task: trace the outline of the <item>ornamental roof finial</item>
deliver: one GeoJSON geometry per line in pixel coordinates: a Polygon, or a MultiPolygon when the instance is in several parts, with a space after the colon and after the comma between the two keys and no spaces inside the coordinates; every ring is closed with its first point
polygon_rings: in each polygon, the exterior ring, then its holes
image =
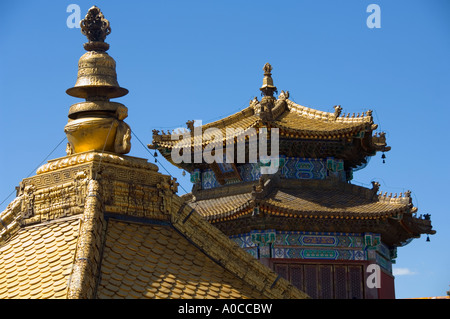
{"type": "Polygon", "coordinates": [[[273,85],[273,80],[271,76],[272,66],[268,63],[266,63],[263,68],[264,74],[263,84],[261,88],[259,89],[262,91],[262,95],[265,96],[273,96],[274,92],[277,92],[277,88],[273,85]]]}
{"type": "Polygon", "coordinates": [[[263,68],[264,74],[264,75],[269,76],[271,75],[272,68],[271,64],[267,63],[266,63],[263,68]]]}
{"type": "Polygon", "coordinates": [[[81,30],[82,34],[88,38],[89,42],[84,44],[84,48],[88,51],[107,51],[110,45],[104,42],[107,36],[111,33],[111,29],[109,21],[105,19],[102,13],[98,7],[92,6],[89,10],[84,19],[80,23],[81,30]]]}

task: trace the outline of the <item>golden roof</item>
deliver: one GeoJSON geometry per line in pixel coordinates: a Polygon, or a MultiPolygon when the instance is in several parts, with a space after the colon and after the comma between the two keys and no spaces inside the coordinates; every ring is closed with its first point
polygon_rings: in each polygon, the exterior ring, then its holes
{"type": "Polygon", "coordinates": [[[151,149],[157,149],[171,163],[190,172],[203,164],[175,163],[172,159],[172,149],[179,150],[186,147],[186,142],[196,153],[200,147],[204,148],[208,145],[217,147],[235,144],[258,134],[261,128],[267,128],[269,131],[274,128],[279,130],[279,136],[281,140],[286,140],[291,144],[295,142],[315,143],[323,141],[327,143],[320,152],[310,150],[310,146],[306,147],[289,148],[296,154],[287,155],[293,157],[335,157],[342,158],[348,161],[349,167],[357,167],[362,163],[366,163],[366,157],[375,155],[377,151],[387,152],[390,148],[386,143],[385,133],[372,133],[378,127],[374,122],[371,110],[356,114],[343,114],[341,106],[334,106],[334,112],[327,112],[300,105],[289,99],[289,92],[281,91],[277,99],[272,95],[276,88],[272,82],[270,75],[271,66],[266,70],[266,63],[264,83],[262,89],[264,95],[260,101],[255,97],[245,109],[217,121],[194,127],[194,121],[186,121],[187,129],[180,128],[172,132],[153,130],[153,137],[152,144],[147,145],[151,149]],[[179,140],[181,133],[184,137],[179,140]],[[222,135],[216,136],[218,131],[222,135]],[[185,137],[189,133],[189,138],[185,137]]]}
{"type": "MultiPolygon", "coordinates": [[[[288,99],[284,98],[276,101],[282,103],[286,106],[280,114],[270,124],[269,128],[279,128],[281,135],[293,136],[297,138],[320,139],[341,139],[345,137],[353,137],[364,131],[373,131],[376,127],[369,112],[357,117],[336,117],[334,113],[320,111],[297,104],[288,99]]],[[[203,125],[197,129],[202,133],[211,128],[216,128],[221,131],[224,143],[226,140],[226,129],[230,128],[234,129],[241,128],[243,131],[242,137],[250,127],[257,129],[268,126],[260,117],[255,114],[255,106],[249,106],[241,111],[220,120],[203,125]]],[[[159,149],[175,147],[178,141],[171,138],[171,132],[164,134],[159,134],[159,131],[155,131],[153,138],[153,144],[148,147],[159,149]]],[[[206,145],[212,141],[212,133],[206,132],[202,137],[201,145],[206,145]]],[[[192,145],[199,145],[199,139],[192,138],[192,145]]]]}
{"type": "Polygon", "coordinates": [[[103,298],[306,298],[307,296],[240,248],[219,230],[205,220],[176,194],[177,184],[175,180],[158,172],[156,166],[141,159],[109,153],[88,152],[53,160],[38,169],[38,174],[22,181],[16,198],[0,216],[0,298],[68,298],[72,299],[103,298]]]}
{"type": "Polygon", "coordinates": [[[22,228],[10,241],[0,247],[0,299],[16,298],[64,298],[67,293],[67,285],[72,269],[80,222],[80,217],[76,216],[75,218],[56,220],[50,223],[34,225],[22,228]]]}
{"type": "Polygon", "coordinates": [[[287,130],[286,132],[294,133],[304,137],[333,139],[345,137],[352,137],[360,132],[372,130],[377,127],[373,123],[373,119],[370,111],[355,117],[336,116],[336,113],[325,112],[316,110],[297,104],[286,98],[288,108],[277,118],[276,127],[287,130]]]}
{"type": "MultiPolygon", "coordinates": [[[[334,139],[351,138],[363,132],[370,133],[378,127],[374,124],[371,110],[355,115],[343,114],[341,106],[334,106],[334,112],[326,112],[300,105],[289,99],[289,92],[282,91],[277,98],[273,97],[273,92],[276,88],[271,77],[272,66],[267,63],[264,67],[264,83],[261,89],[264,96],[260,102],[256,97],[250,102],[248,107],[236,113],[214,122],[205,124],[195,129],[204,134],[202,140],[191,138],[193,145],[206,145],[212,141],[212,137],[205,131],[210,128],[220,129],[225,142],[227,128],[241,128],[244,132],[250,128],[259,128],[264,127],[280,129],[282,135],[298,138],[317,139],[334,139]],[[267,93],[267,88],[271,88],[267,93]]],[[[149,147],[158,149],[175,147],[178,141],[173,141],[171,137],[173,132],[160,132],[154,129],[153,143],[149,147]]],[[[194,129],[192,121],[187,121],[187,125],[190,131],[194,129]]]]}
{"type": "MultiPolygon", "coordinates": [[[[329,218],[343,218],[347,217],[362,218],[368,217],[375,218],[384,218],[392,216],[409,209],[409,197],[402,196],[391,200],[382,195],[377,195],[372,198],[370,192],[357,192],[358,186],[346,187],[347,183],[342,183],[341,187],[330,187],[330,183],[323,182],[321,186],[317,188],[318,182],[311,183],[295,180],[284,180],[283,186],[275,187],[264,196],[259,202],[260,207],[270,213],[284,213],[299,217],[306,217],[319,215],[329,218]]],[[[197,200],[196,210],[209,220],[219,219],[225,217],[229,218],[253,206],[255,200],[249,187],[247,193],[226,196],[228,195],[202,200],[197,200]]],[[[209,190],[203,190],[206,194],[209,190]]]]}
{"type": "Polygon", "coordinates": [[[333,180],[304,180],[282,179],[275,175],[269,179],[245,183],[225,185],[212,189],[195,191],[191,194],[183,195],[189,202],[204,218],[218,227],[229,235],[237,233],[245,228],[259,223],[259,217],[271,220],[272,226],[266,220],[265,227],[271,227],[283,230],[303,230],[308,231],[320,224],[318,231],[356,232],[363,231],[373,231],[381,225],[379,232],[383,234],[386,242],[398,245],[405,239],[401,236],[417,237],[422,233],[434,234],[430,220],[416,218],[417,208],[413,206],[410,192],[395,194],[380,193],[377,182],[372,189],[333,180]],[[393,220],[401,221],[402,226],[397,237],[390,242],[389,233],[392,229],[390,225],[393,220]],[[357,223],[364,222],[374,223],[379,226],[362,226],[357,223]],[[331,225],[326,226],[324,220],[331,225]]]}
{"type": "Polygon", "coordinates": [[[204,298],[265,298],[264,294],[246,285],[244,281],[238,278],[218,264],[169,225],[146,224],[125,222],[110,219],[108,223],[105,245],[100,273],[101,277],[97,293],[97,298],[173,298],[177,299],[204,298]]]}

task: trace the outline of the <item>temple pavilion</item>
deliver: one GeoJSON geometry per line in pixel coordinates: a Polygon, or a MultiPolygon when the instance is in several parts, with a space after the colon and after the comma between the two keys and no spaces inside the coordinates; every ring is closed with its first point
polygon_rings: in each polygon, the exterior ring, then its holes
{"type": "Polygon", "coordinates": [[[51,160],[37,170],[36,175],[22,180],[17,188],[17,196],[0,215],[0,298],[67,298],[71,299],[100,298],[247,298],[269,299],[308,298],[307,295],[244,250],[239,248],[237,243],[195,211],[177,193],[176,179],[158,172],[158,167],[144,159],[126,155],[130,150],[131,129],[124,121],[128,113],[127,106],[109,100],[126,95],[128,90],[118,85],[114,59],[106,52],[110,47],[104,40],[111,31],[110,25],[98,8],[93,6],[81,22],[81,31],[89,40],[83,45],[87,52],[79,59],[77,80],[74,87],[67,90],[68,95],[86,100],[69,106],[68,122],[64,129],[67,136],[67,156],[51,160]]]}
{"type": "Polygon", "coordinates": [[[419,219],[410,192],[395,194],[382,193],[378,182],[372,181],[372,189],[351,184],[353,172],[364,167],[372,156],[389,151],[384,132],[377,132],[371,109],[361,114],[344,114],[340,105],[335,106],[333,112],[325,112],[300,105],[289,99],[289,92],[281,91],[279,95],[273,82],[271,64],[266,64],[263,69],[264,75],[260,101],[256,97],[241,111],[220,120],[195,127],[193,121],[188,121],[186,129],[175,132],[153,131],[153,141],[148,148],[156,150],[170,162],[191,174],[192,192],[182,196],[198,214],[225,234],[249,254],[313,298],[336,298],[343,299],[366,298],[395,298],[392,264],[395,263],[397,249],[423,234],[434,234],[429,215],[419,219]],[[188,155],[182,161],[174,159],[174,155],[188,155]],[[216,160],[212,161],[201,155],[206,152],[216,160]],[[269,148],[278,155],[270,157],[269,148]],[[268,166],[277,168],[269,173],[268,166]],[[227,134],[231,129],[235,135],[227,134]],[[266,149],[260,147],[267,143],[266,149]],[[276,143],[277,149],[271,149],[276,143]]]}

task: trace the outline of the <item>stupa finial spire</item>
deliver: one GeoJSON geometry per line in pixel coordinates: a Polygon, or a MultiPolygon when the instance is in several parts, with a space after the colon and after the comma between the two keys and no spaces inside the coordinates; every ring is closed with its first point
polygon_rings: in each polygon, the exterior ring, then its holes
{"type": "Polygon", "coordinates": [[[84,19],[80,23],[81,30],[82,34],[86,36],[89,42],[84,44],[84,48],[88,51],[92,51],[97,50],[102,51],[106,51],[109,49],[109,45],[105,41],[106,37],[111,33],[111,29],[109,21],[105,19],[102,13],[98,7],[92,6],[88,11],[84,19]]]}
{"type": "Polygon", "coordinates": [[[266,63],[263,68],[264,74],[266,76],[271,76],[272,67],[270,63],[266,63]]]}
{"type": "Polygon", "coordinates": [[[65,92],[74,97],[83,98],[87,101],[74,104],[69,108],[69,119],[65,129],[68,141],[68,145],[66,149],[67,155],[91,151],[103,151],[121,154],[127,154],[130,150],[131,129],[123,120],[127,117],[128,111],[126,106],[117,102],[110,102],[111,98],[121,97],[127,94],[128,90],[119,86],[117,79],[115,60],[106,52],[109,48],[109,44],[103,42],[111,32],[109,21],[105,19],[99,8],[93,5],[89,10],[85,17],[80,24],[82,33],[88,38],[89,42],[83,44],[87,51],[79,58],[77,80],[74,86],[65,92]]]}
{"type": "Polygon", "coordinates": [[[277,92],[277,88],[273,85],[273,80],[271,76],[272,67],[270,63],[266,63],[263,68],[264,73],[263,86],[259,89],[261,90],[263,95],[266,96],[273,96],[274,92],[277,92]]]}

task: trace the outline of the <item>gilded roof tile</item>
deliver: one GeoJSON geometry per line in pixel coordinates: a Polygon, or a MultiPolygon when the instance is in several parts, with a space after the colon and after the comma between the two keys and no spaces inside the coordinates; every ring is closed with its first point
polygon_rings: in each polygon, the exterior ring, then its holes
{"type": "Polygon", "coordinates": [[[313,190],[309,189],[293,190],[284,190],[278,189],[273,192],[269,198],[265,201],[264,205],[268,207],[280,207],[284,210],[299,213],[323,214],[334,215],[338,213],[365,215],[372,215],[376,217],[380,217],[385,214],[391,215],[400,210],[406,209],[407,205],[401,204],[381,202],[377,200],[371,200],[363,196],[337,190],[313,190]]]}
{"type": "MultiPolygon", "coordinates": [[[[288,213],[294,216],[308,216],[312,215],[329,216],[354,215],[359,217],[368,216],[378,218],[390,216],[400,211],[409,209],[410,205],[409,201],[403,198],[389,201],[377,195],[372,194],[371,190],[350,184],[334,185],[327,181],[319,181],[284,180],[274,187],[259,201],[259,207],[269,213],[288,213]]],[[[233,185],[222,187],[224,195],[217,191],[210,197],[204,196],[191,204],[200,214],[210,220],[215,220],[223,218],[237,216],[242,212],[250,214],[254,205],[251,188],[242,189],[242,193],[227,196],[227,188],[233,188],[233,185]]]]}
{"type": "Polygon", "coordinates": [[[0,291],[3,298],[61,298],[65,297],[67,287],[68,277],[71,272],[67,270],[67,266],[62,265],[62,261],[73,259],[78,233],[79,218],[72,218],[59,221],[55,221],[49,224],[40,224],[23,228],[18,231],[12,240],[6,242],[0,249],[0,274],[5,274],[6,281],[4,281],[0,291]],[[65,246],[56,245],[64,235],[68,237],[69,241],[65,242],[65,246]],[[66,235],[60,230],[64,227],[66,235]]]}
{"type": "MultiPolygon", "coordinates": [[[[328,137],[339,138],[343,136],[352,136],[361,131],[370,130],[373,123],[373,119],[371,115],[364,113],[360,116],[349,118],[342,116],[338,116],[334,113],[321,111],[299,105],[286,98],[286,106],[282,112],[275,117],[271,122],[271,126],[286,130],[299,136],[307,137],[328,138],[328,137]]],[[[196,129],[201,130],[203,135],[201,140],[192,138],[192,145],[199,143],[199,140],[204,145],[210,142],[213,138],[213,131],[207,130],[212,128],[220,130],[225,141],[227,134],[227,129],[234,129],[239,128],[244,132],[249,129],[265,126],[259,116],[255,114],[253,107],[248,107],[243,110],[217,121],[205,124],[196,129]]],[[[170,133],[161,135],[156,140],[154,139],[152,147],[161,148],[172,148],[178,141],[172,139],[170,133]]]]}
{"type": "Polygon", "coordinates": [[[201,200],[196,202],[195,209],[205,217],[213,216],[217,218],[226,216],[241,209],[245,209],[249,205],[252,198],[251,194],[249,191],[248,193],[238,194],[229,196],[225,196],[216,198],[212,198],[204,201],[201,200]]]}
{"type": "Polygon", "coordinates": [[[101,279],[98,289],[98,298],[105,297],[109,298],[113,297],[112,292],[119,297],[170,298],[217,298],[222,290],[233,298],[264,298],[261,294],[243,284],[242,280],[223,268],[189,242],[170,226],[145,224],[135,224],[119,221],[109,220],[101,271],[101,279]],[[117,246],[123,234],[136,249],[127,249],[127,247],[119,249],[122,255],[129,255],[133,260],[134,268],[130,267],[123,275],[124,267],[115,267],[119,262],[120,258],[112,258],[112,251],[118,251],[117,246]],[[176,252],[167,249],[168,243],[177,243],[176,247],[184,247],[176,252]],[[143,254],[141,260],[135,258],[143,247],[149,254],[143,254]],[[232,294],[228,293],[230,284],[240,288],[232,294]],[[169,259],[169,256],[182,254],[181,258],[169,259]],[[211,280],[220,280],[212,289],[211,280]],[[192,260],[195,260],[196,266],[192,267],[192,260]],[[131,234],[139,234],[143,236],[131,236],[131,234]]]}

